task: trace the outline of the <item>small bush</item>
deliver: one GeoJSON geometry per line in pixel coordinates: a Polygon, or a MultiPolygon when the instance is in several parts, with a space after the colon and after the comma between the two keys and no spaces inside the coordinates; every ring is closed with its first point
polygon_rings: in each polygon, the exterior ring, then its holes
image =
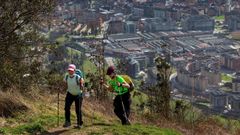
{"type": "Polygon", "coordinates": [[[6,133],[5,129],[0,128],[0,134],[6,134],[6,133]]]}
{"type": "Polygon", "coordinates": [[[20,126],[16,128],[11,132],[14,134],[23,134],[27,132],[28,133],[34,134],[40,132],[44,132],[45,131],[43,126],[39,123],[32,123],[34,124],[24,125],[20,126]]]}

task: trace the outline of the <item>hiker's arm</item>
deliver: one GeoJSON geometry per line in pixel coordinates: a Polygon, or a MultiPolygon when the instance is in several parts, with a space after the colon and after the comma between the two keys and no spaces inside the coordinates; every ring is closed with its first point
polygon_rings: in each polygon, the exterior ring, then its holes
{"type": "Polygon", "coordinates": [[[120,83],[119,82],[119,86],[125,87],[126,88],[130,88],[130,85],[128,83],[124,82],[120,83]]]}
{"type": "Polygon", "coordinates": [[[105,89],[106,88],[108,91],[113,92],[113,88],[109,85],[108,85],[105,83],[104,82],[101,78],[100,85],[103,85],[105,89]]]}
{"type": "Polygon", "coordinates": [[[84,79],[82,78],[79,79],[80,88],[83,88],[84,86],[84,79]]]}
{"type": "Polygon", "coordinates": [[[126,82],[121,76],[117,76],[118,86],[121,86],[126,88],[130,88],[130,85],[127,83],[126,82]]]}
{"type": "Polygon", "coordinates": [[[122,86],[126,88],[130,88],[130,85],[128,83],[124,82],[123,82],[122,86]]]}
{"type": "Polygon", "coordinates": [[[108,91],[113,92],[113,88],[110,86],[104,83],[103,85],[108,91]]]}

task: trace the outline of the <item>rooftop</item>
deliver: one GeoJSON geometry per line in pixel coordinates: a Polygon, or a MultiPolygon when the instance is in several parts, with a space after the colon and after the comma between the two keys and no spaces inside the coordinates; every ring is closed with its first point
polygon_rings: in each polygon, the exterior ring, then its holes
{"type": "Polygon", "coordinates": [[[240,101],[240,95],[232,95],[230,96],[232,100],[239,101],[240,101]]]}
{"type": "Polygon", "coordinates": [[[213,90],[215,91],[211,91],[211,95],[216,96],[226,96],[228,95],[224,92],[219,90],[213,90]]]}
{"type": "Polygon", "coordinates": [[[141,37],[139,35],[135,34],[123,33],[119,33],[121,34],[112,34],[107,37],[111,40],[112,39],[114,41],[119,41],[130,40],[134,40],[141,39],[141,37]]]}

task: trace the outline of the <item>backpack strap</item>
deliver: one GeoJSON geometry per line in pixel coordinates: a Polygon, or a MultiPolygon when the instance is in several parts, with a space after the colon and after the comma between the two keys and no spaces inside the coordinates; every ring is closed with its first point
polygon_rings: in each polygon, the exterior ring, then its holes
{"type": "Polygon", "coordinates": [[[65,77],[65,78],[66,83],[69,76],[68,73],[65,77]]]}
{"type": "MultiPolygon", "coordinates": [[[[78,81],[79,77],[78,75],[75,75],[76,77],[75,76],[77,85],[79,85],[79,79],[78,81]]],[[[66,83],[67,82],[69,75],[67,74],[65,78],[66,83]]]]}
{"type": "Polygon", "coordinates": [[[77,85],[79,85],[79,76],[78,75],[75,75],[76,77],[75,76],[76,80],[77,85]]]}
{"type": "Polygon", "coordinates": [[[122,77],[126,82],[127,83],[131,86],[127,89],[130,91],[130,92],[134,90],[134,86],[135,87],[133,82],[131,78],[129,77],[131,76],[125,75],[121,75],[122,77]]]}

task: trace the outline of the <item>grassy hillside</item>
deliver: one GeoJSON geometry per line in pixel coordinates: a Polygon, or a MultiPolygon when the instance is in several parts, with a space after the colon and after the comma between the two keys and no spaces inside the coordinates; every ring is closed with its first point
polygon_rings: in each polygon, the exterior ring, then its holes
{"type": "MultiPolygon", "coordinates": [[[[84,126],[81,130],[75,129],[73,127],[76,123],[76,119],[74,109],[74,104],[72,107],[72,127],[70,128],[61,128],[64,121],[64,102],[65,94],[60,94],[60,118],[57,114],[57,95],[48,90],[44,92],[41,90],[36,90],[35,92],[29,91],[28,95],[22,96],[16,92],[4,94],[0,92],[0,97],[6,97],[4,99],[17,100],[9,105],[7,101],[5,103],[12,107],[17,102],[28,109],[14,114],[14,117],[5,118],[0,117],[0,134],[44,134],[56,134],[67,135],[71,134],[96,135],[107,134],[120,135],[124,134],[135,135],[167,135],[194,134],[198,135],[217,134],[234,134],[238,135],[240,127],[240,121],[228,119],[218,116],[210,117],[199,113],[199,115],[194,114],[194,119],[192,124],[192,119],[188,120],[189,116],[186,116],[186,120],[179,120],[176,116],[176,120],[166,120],[160,116],[150,114],[149,111],[141,111],[137,105],[147,100],[147,96],[145,95],[133,97],[131,120],[133,124],[130,126],[122,126],[119,121],[113,113],[112,100],[108,100],[99,102],[95,97],[85,98],[83,104],[82,111],[83,109],[83,116],[84,126]],[[59,118],[59,127],[58,124],[58,118],[59,118]]],[[[2,102],[0,102],[0,112],[2,109],[2,102]]],[[[14,107],[11,111],[14,112],[14,107]]],[[[191,112],[186,114],[192,114],[191,112]]]]}
{"type": "MultiPolygon", "coordinates": [[[[83,115],[84,127],[80,130],[71,128],[65,129],[61,127],[64,121],[64,115],[63,108],[64,104],[63,100],[65,95],[60,95],[60,115],[59,119],[61,124],[58,127],[57,102],[57,95],[45,93],[37,96],[30,96],[31,98],[25,98],[19,95],[19,100],[30,109],[26,112],[16,114],[14,118],[1,118],[0,129],[0,134],[53,134],[59,133],[68,135],[69,134],[81,133],[82,134],[113,134],[117,135],[124,134],[133,134],[139,135],[143,134],[170,135],[177,135],[181,134],[173,129],[161,128],[144,124],[137,123],[130,126],[122,126],[113,114],[112,109],[111,103],[104,102],[101,106],[98,101],[93,98],[85,99],[82,110],[83,110],[83,115]],[[106,108],[106,106],[110,106],[110,108],[106,108]]],[[[72,107],[72,122],[74,126],[76,119],[74,111],[74,107],[72,107]]]]}
{"type": "MultiPolygon", "coordinates": [[[[197,135],[218,134],[238,134],[240,130],[240,121],[228,119],[218,116],[207,116],[203,114],[198,110],[194,109],[187,109],[185,115],[184,119],[179,118],[179,116],[174,116],[173,119],[167,120],[162,117],[158,114],[152,114],[145,108],[141,110],[140,104],[146,102],[148,98],[146,94],[141,93],[132,97],[132,111],[130,120],[132,121],[132,126],[122,126],[119,121],[113,113],[112,100],[105,100],[101,102],[94,97],[86,98],[84,100],[82,109],[83,111],[83,116],[84,126],[81,130],[75,129],[73,127],[76,123],[76,119],[74,109],[74,103],[72,107],[72,127],[70,128],[61,128],[64,121],[64,104],[65,94],[60,94],[60,101],[59,118],[58,115],[58,101],[57,94],[52,91],[54,90],[38,89],[34,89],[34,91],[28,91],[24,96],[16,91],[13,93],[0,93],[0,97],[5,97],[0,99],[0,112],[5,109],[9,112],[14,112],[14,117],[0,117],[0,134],[53,134],[69,135],[70,134],[97,135],[107,134],[120,135],[124,134],[135,135],[168,135],[193,134],[197,135]],[[22,107],[22,111],[18,108],[19,111],[16,114],[16,104],[22,107]],[[59,125],[57,124],[59,119],[59,125]]],[[[174,101],[172,101],[171,105],[174,109],[174,101]]]]}
{"type": "Polygon", "coordinates": [[[100,124],[98,125],[94,125],[95,128],[94,128],[91,126],[87,127],[80,131],[76,130],[70,131],[68,132],[80,133],[94,135],[110,134],[117,135],[154,135],[179,135],[181,134],[171,129],[157,128],[159,127],[151,126],[145,126],[140,124],[136,124],[129,126],[124,126],[117,124],[109,125],[111,124],[100,124]]]}

